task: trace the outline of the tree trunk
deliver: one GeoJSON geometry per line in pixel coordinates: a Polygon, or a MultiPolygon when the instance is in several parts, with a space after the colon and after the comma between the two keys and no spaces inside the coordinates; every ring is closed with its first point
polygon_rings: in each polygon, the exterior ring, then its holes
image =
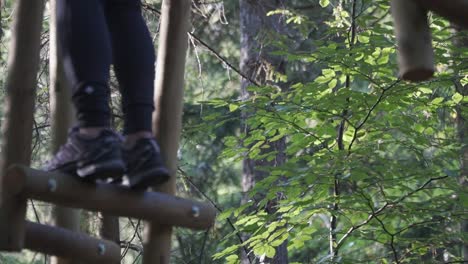
{"type": "MultiPolygon", "coordinates": [[[[56,153],[59,149],[61,145],[65,143],[67,139],[68,130],[73,120],[73,111],[71,103],[71,88],[65,77],[60,50],[58,46],[57,29],[56,24],[57,20],[56,15],[56,0],[52,0],[49,5],[50,19],[50,46],[49,50],[50,84],[49,92],[50,96],[51,127],[52,135],[52,153],[56,153]]],[[[55,225],[61,227],[74,231],[79,231],[80,227],[79,210],[72,209],[54,205],[53,214],[55,225]]],[[[51,263],[62,264],[75,263],[71,260],[67,260],[53,256],[51,263]]]]}
{"type": "MultiPolygon", "coordinates": [[[[468,144],[466,135],[467,129],[468,131],[466,113],[463,113],[462,108],[468,108],[468,103],[462,103],[463,105],[456,108],[457,114],[457,122],[460,141],[462,143],[461,158],[461,166],[460,179],[459,181],[462,186],[462,188],[466,190],[468,187],[468,144]]],[[[462,242],[462,255],[464,262],[468,262],[468,243],[462,242]]],[[[468,234],[468,220],[462,220],[461,227],[461,234],[468,234]]],[[[464,96],[468,96],[468,85],[463,86],[464,96]]]]}
{"type": "Polygon", "coordinates": [[[0,196],[1,200],[0,217],[0,248],[8,250],[19,250],[24,246],[26,201],[6,196],[8,190],[3,189],[1,184],[7,168],[12,164],[16,163],[29,164],[31,157],[31,151],[34,105],[35,101],[36,77],[39,64],[40,44],[40,37],[42,25],[44,1],[40,0],[33,1],[25,0],[17,0],[12,32],[12,38],[8,63],[8,73],[6,78],[5,118],[3,129],[2,155],[0,167],[0,196]]]}
{"type": "MultiPolygon", "coordinates": [[[[262,85],[268,84],[275,85],[279,85],[272,82],[272,76],[274,72],[285,73],[286,63],[285,59],[281,57],[272,55],[270,50],[262,45],[263,38],[267,31],[285,33],[286,29],[285,24],[278,15],[271,16],[267,16],[267,12],[285,7],[281,0],[262,0],[258,1],[244,0],[240,0],[241,49],[240,67],[242,72],[251,80],[242,79],[241,88],[241,93],[244,100],[248,100],[251,96],[247,89],[247,87],[256,83],[262,85]]],[[[247,158],[243,160],[242,188],[244,193],[252,189],[256,182],[268,176],[265,172],[258,171],[257,167],[268,166],[275,166],[283,164],[285,161],[284,151],[286,142],[282,139],[270,144],[270,150],[274,150],[278,151],[277,157],[271,162],[260,160],[254,160],[247,158]]],[[[288,264],[287,243],[286,241],[276,248],[276,254],[271,263],[288,264]]],[[[256,113],[247,113],[243,112],[242,119],[244,121],[243,130],[244,133],[249,133],[249,128],[245,123],[248,117],[256,113]]],[[[243,252],[242,259],[242,263],[251,263],[249,257],[243,252]]],[[[265,208],[268,212],[273,213],[272,208],[265,208]]],[[[246,197],[244,197],[244,202],[246,201],[246,197]]],[[[273,205],[274,201],[270,204],[273,205]]]]}
{"type": "MultiPolygon", "coordinates": [[[[3,26],[1,22],[2,22],[1,19],[0,20],[0,42],[3,38],[3,26]]],[[[0,1],[0,18],[1,18],[2,11],[3,9],[2,10],[3,6],[3,1],[0,1]]]]}
{"type": "MultiPolygon", "coordinates": [[[[468,187],[468,140],[467,135],[468,129],[466,111],[468,107],[468,103],[462,101],[456,108],[457,118],[456,118],[458,134],[459,140],[462,146],[460,156],[460,171],[459,182],[462,187],[462,190],[466,190],[468,187]]],[[[468,96],[468,85],[463,86],[458,80],[456,83],[456,91],[465,97],[468,96]]],[[[454,39],[454,43],[456,46],[468,48],[468,37],[464,36],[463,37],[454,39]]],[[[461,247],[461,252],[463,260],[468,263],[468,243],[464,243],[462,240],[461,247]]],[[[468,220],[462,220],[460,230],[462,234],[468,234],[468,220]]],[[[455,27],[458,31],[462,30],[456,26],[455,27]]],[[[453,56],[456,57],[457,53],[453,56]]]]}

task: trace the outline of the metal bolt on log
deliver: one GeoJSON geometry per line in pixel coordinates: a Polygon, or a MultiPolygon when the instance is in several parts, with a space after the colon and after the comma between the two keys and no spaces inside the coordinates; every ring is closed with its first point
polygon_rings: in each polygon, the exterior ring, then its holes
{"type": "Polygon", "coordinates": [[[51,192],[55,192],[57,189],[57,183],[55,179],[52,178],[48,180],[48,190],[51,192]]]}
{"type": "Polygon", "coordinates": [[[192,205],[192,209],[191,211],[192,215],[194,218],[198,218],[200,215],[200,209],[199,207],[194,205],[193,207],[192,205]]]}
{"type": "Polygon", "coordinates": [[[101,242],[98,246],[98,254],[100,255],[104,255],[106,251],[106,248],[104,244],[102,243],[101,242]]]}

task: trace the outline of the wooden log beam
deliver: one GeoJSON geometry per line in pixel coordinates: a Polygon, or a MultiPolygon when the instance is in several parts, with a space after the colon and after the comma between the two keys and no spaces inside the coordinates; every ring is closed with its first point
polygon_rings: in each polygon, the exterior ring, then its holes
{"type": "Polygon", "coordinates": [[[26,227],[25,248],[37,252],[73,260],[78,260],[84,263],[94,263],[98,264],[103,263],[120,263],[120,246],[110,241],[97,239],[82,233],[73,232],[63,228],[48,226],[30,222],[26,222],[26,227]]]}
{"type": "MultiPolygon", "coordinates": [[[[49,91],[50,113],[52,138],[51,149],[53,155],[59,150],[60,146],[66,142],[68,134],[68,130],[74,120],[73,109],[70,98],[72,97],[70,84],[66,78],[63,63],[61,50],[59,47],[59,33],[57,27],[57,12],[56,8],[58,0],[51,0],[49,3],[49,11],[50,15],[49,24],[49,68],[50,84],[49,91]]],[[[54,206],[52,213],[54,220],[54,225],[76,231],[80,231],[80,210],[72,209],[59,206],[54,206]]],[[[51,264],[77,264],[77,262],[56,257],[51,259],[51,264]]]]}
{"type": "MultiPolygon", "coordinates": [[[[188,35],[190,16],[191,0],[163,0],[161,7],[160,29],[155,84],[155,102],[156,110],[153,116],[153,129],[160,144],[162,156],[171,175],[170,180],[161,186],[157,186],[157,190],[170,194],[175,194],[176,187],[177,155],[182,124],[183,95],[184,83],[185,62],[188,43],[188,35]]],[[[163,225],[153,222],[145,225],[143,264],[166,264],[170,263],[171,246],[172,236],[172,227],[169,225],[163,225]]]]}
{"type": "Polygon", "coordinates": [[[85,209],[93,211],[99,211],[109,214],[136,218],[166,225],[185,227],[195,229],[208,229],[213,225],[216,213],[214,208],[208,204],[188,200],[157,192],[139,192],[120,186],[102,183],[95,184],[85,183],[72,176],[57,172],[46,172],[19,165],[15,165],[10,168],[5,176],[5,187],[9,189],[11,194],[21,198],[30,198],[68,207],[85,209]]]}
{"type": "Polygon", "coordinates": [[[416,0],[421,6],[438,14],[442,16],[464,28],[468,28],[468,0],[416,0]]]}
{"type": "Polygon", "coordinates": [[[402,79],[412,81],[421,81],[426,80],[432,77],[434,72],[434,54],[432,46],[432,39],[430,29],[428,23],[426,10],[416,2],[412,0],[391,0],[392,14],[394,19],[395,31],[398,47],[399,74],[402,79]]]}
{"type": "Polygon", "coordinates": [[[37,70],[39,66],[40,44],[44,4],[43,0],[32,1],[26,0],[16,0],[15,5],[15,10],[11,33],[11,39],[8,60],[8,72],[5,83],[6,95],[2,106],[5,119],[2,124],[2,141],[0,163],[0,250],[17,251],[23,248],[25,232],[24,221],[26,209],[26,200],[14,199],[8,195],[9,190],[3,186],[3,181],[7,168],[12,164],[16,163],[29,164],[31,155],[33,119],[37,81],[37,70]]]}

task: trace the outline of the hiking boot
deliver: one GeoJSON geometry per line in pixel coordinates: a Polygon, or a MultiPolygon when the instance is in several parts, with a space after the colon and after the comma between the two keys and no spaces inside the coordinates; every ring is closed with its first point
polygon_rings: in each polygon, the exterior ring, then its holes
{"type": "Polygon", "coordinates": [[[149,187],[164,183],[169,179],[169,171],[163,164],[158,144],[154,138],[140,138],[132,148],[123,150],[124,158],[126,164],[127,170],[124,177],[123,185],[128,186],[133,189],[145,189],[149,187]]]}
{"type": "Polygon", "coordinates": [[[69,132],[67,141],[49,162],[45,165],[44,170],[49,171],[58,171],[73,175],[89,181],[112,178],[114,179],[121,178],[125,170],[125,164],[122,158],[121,147],[122,140],[118,134],[109,129],[104,129],[96,138],[88,138],[78,133],[80,128],[76,127],[69,132]]]}

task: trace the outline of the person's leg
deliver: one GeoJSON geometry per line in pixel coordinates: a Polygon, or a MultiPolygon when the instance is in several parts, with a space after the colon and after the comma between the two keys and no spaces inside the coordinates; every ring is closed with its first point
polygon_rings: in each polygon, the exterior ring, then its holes
{"type": "Polygon", "coordinates": [[[139,0],[106,0],[105,12],[112,42],[113,54],[113,62],[114,68],[119,84],[122,95],[122,104],[125,124],[124,133],[128,135],[143,131],[148,131],[151,135],[152,128],[151,121],[154,108],[153,97],[155,69],[155,57],[154,48],[151,37],[141,13],[141,4],[139,0]]]}
{"type": "Polygon", "coordinates": [[[154,109],[154,102],[153,95],[154,91],[155,61],[154,48],[150,34],[141,13],[141,0],[106,0],[105,12],[112,42],[114,69],[120,86],[124,116],[124,133],[126,137],[125,145],[127,156],[127,174],[130,186],[138,188],[162,182],[168,180],[168,172],[162,163],[158,146],[152,135],[152,113],[154,109]]]}
{"type": "Polygon", "coordinates": [[[102,4],[100,0],[57,0],[58,30],[61,50],[63,55],[65,71],[73,89],[73,99],[77,112],[78,126],[71,131],[67,142],[45,167],[46,171],[57,170],[90,179],[114,177],[120,177],[125,169],[125,165],[121,157],[121,141],[119,136],[108,128],[110,119],[108,78],[111,59],[111,49],[109,36],[102,4]]]}
{"type": "Polygon", "coordinates": [[[108,86],[109,72],[112,56],[110,40],[102,4],[101,0],[57,0],[57,7],[58,25],[60,44],[64,62],[65,72],[72,85],[73,93],[72,99],[77,111],[77,117],[80,128],[105,127],[109,127],[110,119],[109,99],[110,93],[108,86]]]}

